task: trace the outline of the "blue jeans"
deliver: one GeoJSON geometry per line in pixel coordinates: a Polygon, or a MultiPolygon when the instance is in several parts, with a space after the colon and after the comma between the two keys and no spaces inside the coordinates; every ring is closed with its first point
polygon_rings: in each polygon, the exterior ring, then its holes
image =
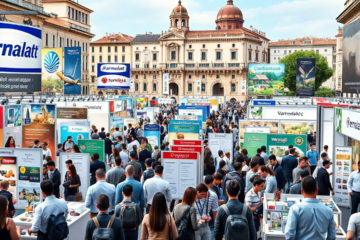
{"type": "Polygon", "coordinates": [[[287,184],[288,188],[287,192],[286,191],[285,187],[283,190],[283,193],[287,193],[289,193],[292,183],[293,185],[293,180],[291,179],[285,179],[287,180],[287,184]]]}
{"type": "Polygon", "coordinates": [[[138,230],[134,230],[128,231],[124,230],[125,240],[138,240],[138,230]]]}
{"type": "Polygon", "coordinates": [[[260,219],[254,219],[254,223],[256,231],[257,233],[259,231],[260,225],[260,219]]]}

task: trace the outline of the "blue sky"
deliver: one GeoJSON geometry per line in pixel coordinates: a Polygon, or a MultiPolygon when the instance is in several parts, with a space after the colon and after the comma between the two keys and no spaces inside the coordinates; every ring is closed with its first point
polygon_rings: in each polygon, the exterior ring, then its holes
{"type": "MultiPolygon", "coordinates": [[[[336,17],[343,11],[344,5],[344,0],[234,0],[234,5],[240,8],[243,13],[245,22],[243,26],[249,28],[251,25],[258,30],[266,32],[267,37],[274,41],[281,39],[295,38],[307,36],[320,37],[328,37],[333,38],[337,33],[337,28],[341,25],[335,21],[336,17]]],[[[95,11],[91,15],[92,32],[96,35],[94,41],[104,36],[106,32],[113,33],[121,32],[134,37],[138,34],[144,34],[145,32],[160,33],[169,29],[169,17],[172,9],[178,4],[178,0],[80,0],[80,3],[95,11]]],[[[182,0],[182,5],[187,8],[190,18],[190,30],[215,30],[215,20],[219,9],[227,4],[227,0],[182,0]]]]}

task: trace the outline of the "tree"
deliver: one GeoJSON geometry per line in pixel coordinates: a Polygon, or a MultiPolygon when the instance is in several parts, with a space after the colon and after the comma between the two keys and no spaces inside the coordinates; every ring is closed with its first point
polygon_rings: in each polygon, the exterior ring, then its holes
{"type": "Polygon", "coordinates": [[[315,58],[315,91],[317,91],[324,82],[328,79],[333,76],[334,70],[330,67],[328,65],[327,59],[321,55],[316,53],[313,51],[298,51],[288,55],[280,60],[280,63],[285,63],[285,86],[291,91],[296,92],[296,76],[297,58],[315,58]]]}

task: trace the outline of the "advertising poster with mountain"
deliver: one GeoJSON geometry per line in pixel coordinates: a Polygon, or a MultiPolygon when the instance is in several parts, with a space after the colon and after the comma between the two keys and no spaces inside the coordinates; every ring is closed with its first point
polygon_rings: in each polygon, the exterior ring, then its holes
{"type": "Polygon", "coordinates": [[[273,95],[277,96],[280,95],[284,95],[284,84],[285,68],[285,64],[249,64],[248,89],[248,95],[273,95]]]}
{"type": "Polygon", "coordinates": [[[296,83],[296,96],[314,96],[315,94],[315,58],[298,58],[297,60],[296,83]]]}

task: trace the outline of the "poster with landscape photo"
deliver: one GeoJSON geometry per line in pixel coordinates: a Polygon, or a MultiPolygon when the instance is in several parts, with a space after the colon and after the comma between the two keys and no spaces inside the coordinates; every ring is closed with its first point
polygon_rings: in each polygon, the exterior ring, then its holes
{"type": "Polygon", "coordinates": [[[277,96],[280,95],[284,95],[284,84],[285,68],[285,64],[249,64],[248,87],[248,95],[273,95],[277,96]]]}
{"type": "Polygon", "coordinates": [[[297,60],[296,75],[296,95],[299,96],[314,96],[315,94],[315,58],[298,58],[297,60]]]}

